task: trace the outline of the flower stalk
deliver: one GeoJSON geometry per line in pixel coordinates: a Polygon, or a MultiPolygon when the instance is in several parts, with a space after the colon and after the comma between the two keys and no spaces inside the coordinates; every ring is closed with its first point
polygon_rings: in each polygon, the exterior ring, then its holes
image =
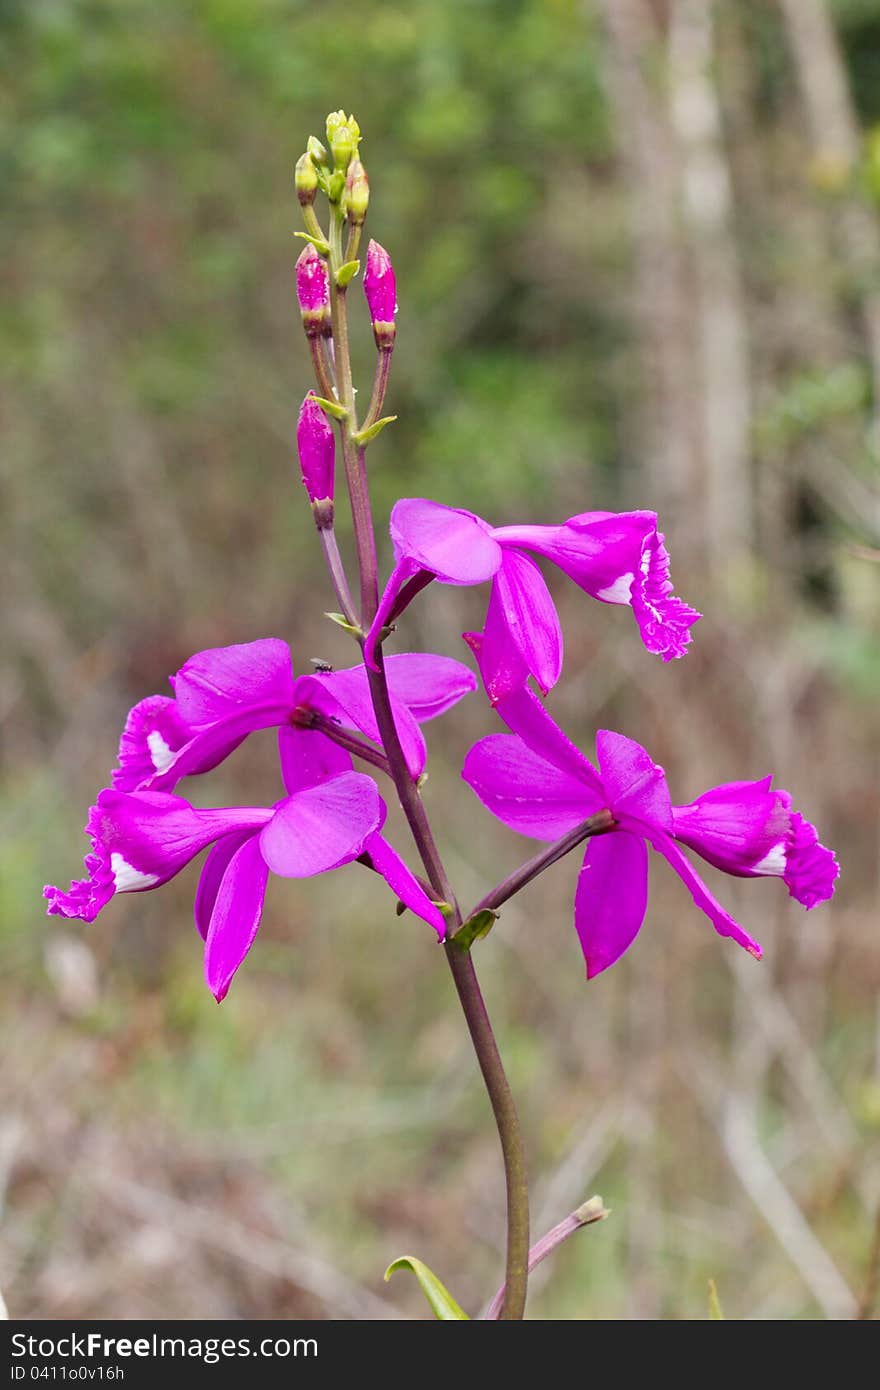
{"type": "Polygon", "coordinates": [[[485,910],[493,910],[499,908],[542,873],[569,853],[588,838],[606,833],[614,828],[614,818],[609,810],[602,810],[562,836],[545,850],[538,853],[515,870],[480,900],[467,916],[472,917],[485,910]]]}
{"type": "MultiPolygon", "coordinates": [[[[528,1274],[529,1213],[525,1160],[517,1112],[470,954],[447,945],[446,956],[490,1100],[500,1138],[506,1178],[507,1214],[506,1289],[501,1317],[512,1321],[524,1317],[528,1274]]],[[[348,413],[339,424],[360,580],[362,630],[366,631],[375,619],[379,601],[376,545],[365,463],[366,444],[357,443],[358,425],[351,368],[347,307],[347,282],[340,283],[339,270],[351,258],[352,236],[343,257],[342,240],[344,217],[341,208],[331,206],[329,286],[338,398],[348,413]]],[[[461,915],[417,787],[407,767],[395,722],[381,650],[377,646],[374,669],[369,672],[369,685],[378,727],[398,796],[430,884],[440,900],[452,905],[455,925],[461,925],[461,915]]],[[[389,259],[384,251],[377,257],[371,242],[369,268],[374,278],[368,296],[379,356],[372,398],[365,425],[372,425],[378,419],[387,388],[394,337],[393,312],[396,307],[396,289],[389,259]],[[377,326],[377,312],[385,317],[377,326]]]]}

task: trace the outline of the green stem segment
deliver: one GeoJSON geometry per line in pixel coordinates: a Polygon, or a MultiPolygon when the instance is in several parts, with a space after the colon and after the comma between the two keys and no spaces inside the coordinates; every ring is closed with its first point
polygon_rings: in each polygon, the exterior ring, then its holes
{"type": "MultiPolygon", "coordinates": [[[[492,1106],[501,1143],[507,1188],[507,1237],[506,1282],[501,1318],[507,1320],[523,1319],[527,1290],[529,1243],[529,1211],[525,1159],[516,1109],[470,954],[447,941],[446,956],[492,1106]]],[[[378,607],[378,565],[363,449],[353,439],[358,429],[351,371],[345,287],[338,286],[335,275],[342,263],[342,219],[337,208],[331,208],[329,273],[338,398],[349,412],[340,427],[361,583],[361,630],[368,631],[378,607]]],[[[433,891],[452,908],[456,926],[462,920],[420,796],[407,767],[393,714],[381,653],[377,657],[378,669],[369,673],[370,690],[380,735],[398,796],[433,891]]],[[[372,406],[383,398],[391,352],[381,354],[372,406]]]]}

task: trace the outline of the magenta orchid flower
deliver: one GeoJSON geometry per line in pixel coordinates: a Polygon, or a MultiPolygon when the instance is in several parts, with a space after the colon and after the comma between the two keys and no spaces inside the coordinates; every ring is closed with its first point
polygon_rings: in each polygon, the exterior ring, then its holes
{"type": "MultiPolygon", "coordinates": [[[[365,659],[372,664],[379,634],[392,616],[403,586],[423,573],[447,584],[466,586],[492,581],[486,631],[500,628],[544,693],[556,685],[562,667],[563,639],[555,607],[539,569],[522,551],[531,551],[555,563],[587,593],[605,603],[630,605],[646,648],[667,660],[684,655],[698,613],[672,594],[668,555],[653,512],[644,511],[616,514],[595,511],[573,517],[560,526],[525,525],[494,528],[473,513],[422,499],[401,499],[392,510],[390,526],[396,562],[366,642],[365,659]]],[[[492,695],[493,674],[486,683],[492,695]]]]}
{"type": "Polygon", "coordinates": [[[834,854],[819,843],[815,828],[791,809],[791,798],[786,791],[771,789],[771,780],[731,783],[710,790],[685,807],[673,807],[664,772],[640,745],[619,734],[602,730],[597,735],[598,770],[573,746],[533,696],[514,705],[520,733],[492,735],[478,742],[467,755],[462,775],[486,807],[509,828],[541,840],[555,841],[605,808],[614,816],[613,828],[588,840],[575,898],[575,925],[591,979],[617,961],[631,945],[642,925],[647,908],[648,844],[667,860],[720,935],[731,937],[758,959],[762,948],[720,905],[679,846],[683,844],[723,871],[738,877],[780,876],[795,899],[809,909],[832,895],[839,870],[834,854]]]}
{"type": "Polygon", "coordinates": [[[384,877],[400,900],[444,937],[446,920],[381,832],[388,811],[373,780],[332,757],[338,750],[328,739],[300,731],[302,739],[326,745],[284,769],[289,794],[272,808],[197,809],[180,797],[162,792],[126,792],[105,788],[90,812],[86,828],[93,850],[85,859],[86,878],[72,883],[68,892],[47,885],[48,913],[91,922],[116,894],[152,890],[169,881],[208,845],[213,845],[202,869],[195,900],[195,922],[205,943],[205,976],[213,995],[220,1001],[254,941],[260,923],[269,870],[282,877],[307,878],[340,867],[366,855],[371,866],[384,877]]]}
{"type": "MultiPolygon", "coordinates": [[[[212,769],[255,730],[289,725],[293,718],[307,723],[309,714],[319,715],[381,744],[370,695],[367,673],[363,665],[336,671],[318,671],[294,678],[289,647],[279,639],[267,638],[245,644],[208,650],[194,655],[171,680],[175,697],[152,696],[138,703],[129,713],[119,746],[118,766],[112,774],[112,785],[119,790],[169,791],[184,777],[212,769]]],[[[395,720],[411,775],[416,780],[424,770],[427,752],[419,725],[445,712],[477,686],[472,671],[454,659],[430,654],[403,653],[387,658],[386,667],[395,720]]]]}

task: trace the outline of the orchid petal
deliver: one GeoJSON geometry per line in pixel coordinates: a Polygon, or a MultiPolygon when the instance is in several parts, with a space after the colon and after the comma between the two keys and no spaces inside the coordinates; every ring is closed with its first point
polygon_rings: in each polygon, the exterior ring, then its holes
{"type": "Polygon", "coordinates": [[[287,794],[293,795],[308,788],[319,785],[353,769],[351,755],[320,731],[288,725],[279,729],[278,740],[282,777],[287,794]]]}
{"type": "Polygon", "coordinates": [[[366,839],[384,823],[386,811],[375,784],[370,777],[348,771],[326,783],[301,791],[281,802],[260,835],[261,850],[270,869],[281,876],[297,878],[312,876],[352,861],[363,852],[366,839]]]}
{"type": "MultiPolygon", "coordinates": [[[[420,723],[426,722],[450,710],[466,695],[476,689],[477,681],[472,671],[462,663],[450,657],[428,653],[401,653],[385,656],[384,667],[390,693],[394,700],[408,707],[415,719],[420,723]]],[[[354,669],[361,672],[366,684],[366,674],[363,666],[354,669]]]]}
{"type": "Polygon", "coordinates": [[[175,699],[163,696],[151,696],[137,703],[128,714],[120,740],[118,755],[118,766],[111,774],[112,786],[121,791],[134,791],[148,784],[171,765],[180,749],[190,740],[191,732],[180,716],[175,699]]]}
{"type": "Polygon", "coordinates": [[[617,961],[631,945],[642,926],[647,908],[648,882],[647,847],[641,837],[620,830],[589,840],[578,880],[575,899],[575,925],[586,962],[588,980],[592,979],[617,961]]]}
{"type": "Polygon", "coordinates": [[[711,789],[687,806],[673,808],[675,838],[727,873],[743,877],[777,876],[783,878],[791,895],[809,909],[832,896],[839,869],[833,852],[820,844],[815,827],[791,810],[791,796],[784,790],[772,790],[770,776],[760,781],[731,783],[711,789]]]}
{"type": "Polygon", "coordinates": [[[510,828],[540,840],[553,841],[574,828],[602,807],[602,800],[577,777],[547,762],[514,735],[495,734],[482,739],[469,750],[464,762],[462,776],[489,811],[510,828]]]}
{"type": "Polygon", "coordinates": [[[491,578],[502,562],[501,548],[492,538],[488,524],[468,511],[450,508],[426,499],[406,498],[396,502],[391,514],[390,529],[396,560],[409,559],[418,567],[430,571],[442,582],[457,585],[473,585],[491,578]]]}
{"type": "Polygon", "coordinates": [[[419,564],[405,556],[396,562],[379,602],[377,611],[366,637],[363,650],[366,666],[372,670],[378,670],[375,650],[381,634],[387,623],[395,602],[404,584],[419,572],[419,564]]]}
{"type": "MultiPolygon", "coordinates": [[[[584,755],[568,738],[548,713],[534,692],[526,685],[517,686],[514,681],[515,669],[511,666],[508,672],[510,679],[502,681],[502,690],[490,696],[495,711],[506,725],[535,753],[562,771],[577,777],[600,798],[602,806],[607,805],[607,796],[598,772],[584,755]]],[[[484,637],[480,634],[464,634],[464,638],[476,656],[485,680],[487,674],[484,637]]]]}
{"type": "Polygon", "coordinates": [[[662,534],[655,529],[646,536],[643,545],[640,568],[636,575],[632,593],[631,603],[644,645],[649,652],[659,655],[666,661],[683,657],[691,641],[691,627],[701,618],[701,614],[672,593],[669,557],[662,534]]]}
{"type": "Polygon", "coordinates": [[[671,832],[673,823],[671,804],[665,774],[662,768],[655,764],[644,748],[633,740],[611,731],[600,730],[596,737],[597,754],[602,780],[609,798],[609,806],[617,817],[627,816],[671,832]]]}
{"type": "Polygon", "coordinates": [[[739,876],[750,876],[770,870],[760,870],[757,866],[763,863],[778,861],[780,874],[784,870],[785,847],[791,828],[788,798],[771,789],[771,777],[759,781],[728,783],[708,790],[688,805],[672,807],[675,838],[727,873],[739,876]]]}
{"type": "Polygon", "coordinates": [[[223,1001],[233,977],[252,945],[261,921],[268,872],[257,838],[250,837],[238,846],[228,863],[217,889],[206,940],[204,965],[207,984],[217,1001],[223,1001]]]}
{"type": "Polygon", "coordinates": [[[841,872],[833,852],[818,842],[818,835],[814,826],[797,813],[792,814],[792,836],[786,852],[786,866],[783,878],[790,894],[809,910],[833,895],[835,882],[841,872]]]}
{"type": "Polygon", "coordinates": [[[180,797],[155,792],[122,792],[105,788],[90,811],[86,830],[94,849],[86,859],[87,878],[73,884],[67,893],[47,885],[43,895],[49,900],[48,913],[92,921],[115,893],[152,889],[171,879],[207,845],[225,834],[263,827],[274,813],[262,808],[197,810],[180,797]]]}
{"type": "Polygon", "coordinates": [[[509,660],[502,653],[505,645],[513,645],[521,655],[525,667],[545,694],[558,682],[562,666],[563,640],[558,615],[542,575],[534,563],[516,551],[506,551],[501,566],[494,577],[485,627],[484,659],[489,669],[486,681],[487,689],[497,684],[497,676],[492,669],[496,664],[507,670],[509,660]],[[506,634],[501,641],[499,628],[506,634]]]}
{"type": "Polygon", "coordinates": [[[249,643],[203,651],[192,657],[171,680],[181,719],[194,730],[241,712],[243,707],[274,707],[290,710],[293,700],[293,677],[290,653],[288,645],[279,639],[267,638],[249,643]]]}
{"type": "MultiPolygon", "coordinates": [[[[364,668],[360,666],[338,671],[322,672],[300,677],[296,683],[296,703],[319,712],[349,728],[357,729],[378,744],[382,742],[364,668]]],[[[424,770],[427,754],[424,738],[415,718],[406,705],[391,697],[395,725],[410,774],[415,781],[424,770]]]]}
{"type": "Polygon", "coordinates": [[[392,611],[396,599],[403,585],[423,569],[444,583],[467,586],[480,583],[492,577],[502,562],[502,550],[491,537],[487,523],[470,512],[450,508],[426,499],[409,499],[398,500],[391,513],[390,528],[396,563],[382,596],[378,610],[366,638],[364,652],[366,664],[375,670],[375,647],[392,611]]]}
{"type": "Polygon", "coordinates": [[[249,830],[226,835],[213,846],[206,857],[198,882],[194,903],[194,918],[197,930],[204,941],[207,937],[212,915],[222,880],[232,858],[245,842],[252,839],[254,832],[249,830]]]}
{"type": "Polygon", "coordinates": [[[511,640],[504,616],[498,604],[493,604],[490,599],[484,632],[464,632],[462,636],[477,660],[486,692],[493,707],[497,708],[500,701],[507,695],[518,692],[527,686],[530,673],[522,652],[511,640]]]}
{"type": "Polygon", "coordinates": [[[716,899],[683,853],[670,837],[662,832],[655,832],[647,835],[655,849],[664,856],[689,890],[695,903],[709,918],[719,935],[730,937],[757,959],[762,957],[762,947],[725,910],[716,899]]]}
{"type": "Polygon", "coordinates": [[[434,928],[441,940],[445,938],[447,927],[446,921],[436,904],[431,901],[408,867],[390,843],[377,831],[368,838],[365,847],[375,869],[386,881],[399,900],[418,916],[434,928]]]}
{"type": "Polygon", "coordinates": [[[289,708],[277,706],[264,706],[242,709],[196,732],[158,769],[141,783],[137,790],[171,792],[184,777],[209,772],[232,753],[251,732],[281,724],[289,716],[289,708]]]}
{"type": "Polygon", "coordinates": [[[646,649],[668,660],[683,656],[691,639],[690,629],[701,615],[673,594],[669,573],[669,558],[654,512],[642,511],[616,514],[595,512],[574,516],[561,526],[514,526],[494,529],[491,534],[502,546],[521,546],[539,553],[558,565],[572,580],[592,596],[606,603],[631,605],[646,649]]]}

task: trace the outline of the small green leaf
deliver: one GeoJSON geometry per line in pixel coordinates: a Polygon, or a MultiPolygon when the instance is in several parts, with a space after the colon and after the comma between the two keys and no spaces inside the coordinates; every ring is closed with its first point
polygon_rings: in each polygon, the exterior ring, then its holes
{"type": "Polygon", "coordinates": [[[453,943],[463,950],[469,950],[474,943],[488,934],[500,914],[491,909],[483,909],[465,922],[452,938],[453,943]]]}
{"type": "Polygon", "coordinates": [[[403,1256],[393,1261],[385,1271],[384,1280],[388,1281],[392,1273],[400,1269],[407,1269],[414,1273],[436,1318],[440,1320],[471,1320],[461,1308],[439,1279],[422,1261],[412,1256],[403,1256]]]}
{"type": "Polygon", "coordinates": [[[351,281],[358,272],[360,268],[360,260],[352,260],[341,265],[336,273],[336,283],[339,288],[345,288],[351,281]]]}
{"type": "Polygon", "coordinates": [[[349,413],[348,409],[339,402],[330,400],[314,395],[310,396],[320,407],[326,414],[337,420],[343,420],[347,418],[349,413]]]}
{"type": "Polygon", "coordinates": [[[353,438],[356,444],[360,446],[370,442],[377,437],[380,432],[389,424],[395,421],[399,417],[395,416],[384,417],[376,421],[371,425],[354,434],[353,438]]]}
{"type": "Polygon", "coordinates": [[[330,249],[329,245],[324,239],[302,231],[295,231],[294,236],[312,244],[322,257],[328,257],[330,253],[330,249]]]}
{"type": "Polygon", "coordinates": [[[359,639],[363,637],[364,635],[361,629],[349,623],[344,614],[336,612],[326,612],[325,615],[333,622],[352,635],[359,639]]]}
{"type": "Polygon", "coordinates": [[[725,1320],[714,1279],[708,1279],[708,1296],[709,1320],[725,1320]]]}

